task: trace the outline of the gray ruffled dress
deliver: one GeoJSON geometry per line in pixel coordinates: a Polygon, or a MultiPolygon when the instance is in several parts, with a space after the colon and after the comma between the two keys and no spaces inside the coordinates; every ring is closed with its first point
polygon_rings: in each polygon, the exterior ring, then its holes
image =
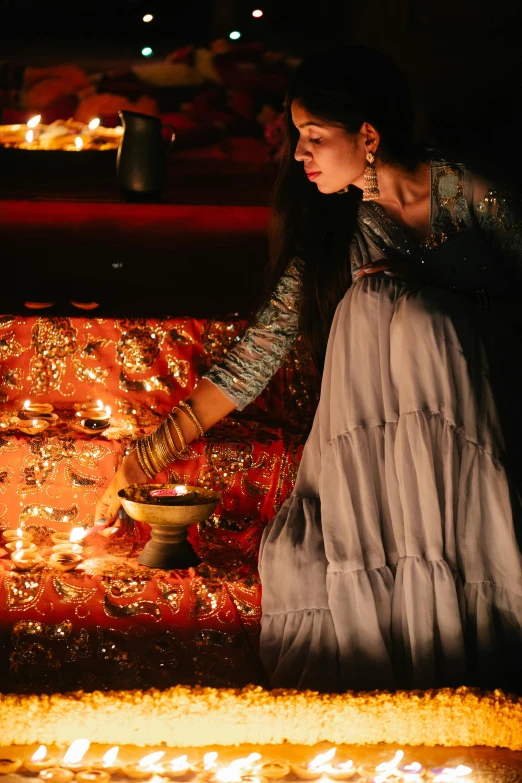
{"type": "MultiPolygon", "coordinates": [[[[432,162],[431,238],[420,246],[375,203],[362,203],[351,249],[352,269],[382,257],[402,258],[422,267],[431,283],[421,285],[376,275],[354,282],[338,306],[330,334],[318,409],[303,455],[294,490],[264,533],[259,562],[263,590],[260,652],[272,685],[333,691],[470,684],[518,690],[522,688],[522,513],[520,489],[522,429],[518,409],[522,380],[520,341],[503,319],[503,302],[519,292],[522,279],[522,231],[513,214],[509,198],[455,164],[432,162]]],[[[297,307],[302,269],[299,260],[290,265],[270,304],[225,361],[206,376],[241,408],[259,393],[285,356],[297,334],[297,307]]]]}

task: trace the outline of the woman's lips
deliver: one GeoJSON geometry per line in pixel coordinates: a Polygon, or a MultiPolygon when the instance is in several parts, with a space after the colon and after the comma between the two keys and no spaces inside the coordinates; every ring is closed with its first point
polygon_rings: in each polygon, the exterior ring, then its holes
{"type": "Polygon", "coordinates": [[[309,180],[312,180],[319,176],[321,172],[319,171],[314,172],[310,172],[306,171],[305,173],[309,180]]]}

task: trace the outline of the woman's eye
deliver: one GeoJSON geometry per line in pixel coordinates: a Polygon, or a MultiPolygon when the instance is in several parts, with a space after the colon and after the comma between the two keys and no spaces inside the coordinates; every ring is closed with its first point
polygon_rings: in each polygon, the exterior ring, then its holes
{"type": "Polygon", "coordinates": [[[309,139],[311,143],[318,144],[321,142],[321,138],[317,137],[319,138],[311,138],[309,139]]]}

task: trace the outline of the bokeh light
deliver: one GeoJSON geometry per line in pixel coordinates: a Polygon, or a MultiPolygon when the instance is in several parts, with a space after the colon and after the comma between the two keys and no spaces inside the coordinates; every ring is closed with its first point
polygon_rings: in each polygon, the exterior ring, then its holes
{"type": "Polygon", "coordinates": [[[143,17],[143,22],[147,23],[152,21],[154,17],[153,16],[152,14],[145,14],[143,17]]]}
{"type": "Polygon", "coordinates": [[[231,33],[230,31],[229,38],[232,40],[237,40],[241,37],[241,33],[238,31],[232,31],[231,33]]]}
{"type": "Polygon", "coordinates": [[[141,53],[143,56],[148,57],[152,55],[153,53],[153,51],[151,47],[147,46],[143,48],[142,47],[141,53]]]}
{"type": "Polygon", "coordinates": [[[252,11],[252,16],[255,18],[261,18],[263,15],[263,11],[260,9],[256,9],[252,11]]]}

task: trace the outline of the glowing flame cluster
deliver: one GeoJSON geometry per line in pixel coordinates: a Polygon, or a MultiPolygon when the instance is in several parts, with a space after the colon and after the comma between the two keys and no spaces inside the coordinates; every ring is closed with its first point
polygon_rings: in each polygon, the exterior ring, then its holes
{"type": "Polygon", "coordinates": [[[242,775],[251,769],[252,765],[262,757],[259,753],[251,753],[248,757],[241,759],[237,759],[231,762],[229,766],[222,769],[215,773],[215,779],[220,783],[240,783],[242,775]]]}
{"type": "Polygon", "coordinates": [[[30,761],[33,762],[38,762],[42,761],[46,758],[47,754],[47,749],[45,745],[40,745],[38,749],[32,754],[30,761]]]}
{"type": "Polygon", "coordinates": [[[72,765],[81,762],[90,746],[90,741],[87,739],[78,739],[73,741],[73,742],[66,752],[63,758],[63,763],[65,764],[72,765]]]}

